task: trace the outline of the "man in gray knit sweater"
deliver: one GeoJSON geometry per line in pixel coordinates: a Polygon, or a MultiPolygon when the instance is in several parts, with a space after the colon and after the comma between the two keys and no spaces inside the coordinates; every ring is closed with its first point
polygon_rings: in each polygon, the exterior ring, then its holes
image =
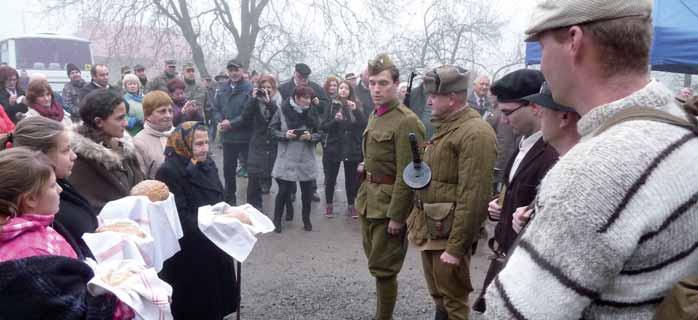
{"type": "Polygon", "coordinates": [[[698,140],[695,133],[680,127],[656,121],[642,120],[626,121],[600,131],[612,117],[625,110],[642,107],[660,110],[675,116],[686,117],[667,88],[648,76],[649,50],[652,40],[652,0],[541,0],[526,34],[541,43],[543,53],[541,68],[557,102],[574,108],[582,117],[578,124],[581,141],[561,159],[542,181],[536,205],[537,216],[526,230],[504,269],[487,289],[487,319],[652,319],[657,305],[674,283],[685,277],[698,273],[698,172],[695,168],[698,140]]]}

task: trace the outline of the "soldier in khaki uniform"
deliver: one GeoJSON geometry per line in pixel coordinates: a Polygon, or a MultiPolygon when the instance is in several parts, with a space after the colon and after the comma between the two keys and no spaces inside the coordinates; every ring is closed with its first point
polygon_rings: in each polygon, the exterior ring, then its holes
{"type": "Polygon", "coordinates": [[[447,65],[428,72],[424,77],[424,85],[428,95],[427,102],[432,108],[432,122],[436,131],[426,145],[424,160],[432,169],[432,181],[426,189],[416,192],[416,204],[408,220],[408,236],[410,243],[420,251],[428,289],[436,305],[436,319],[468,319],[469,308],[468,296],[472,289],[469,274],[471,247],[477,238],[480,227],[486,216],[488,202],[491,196],[492,175],[496,154],[496,136],[492,128],[484,121],[476,110],[466,106],[469,77],[466,71],[447,65]]]}
{"type": "Polygon", "coordinates": [[[416,115],[399,101],[397,91],[399,84],[399,72],[388,56],[383,54],[368,62],[370,94],[376,107],[370,115],[366,129],[363,134],[362,148],[365,160],[363,165],[364,179],[360,187],[356,202],[361,221],[363,244],[371,275],[376,278],[377,294],[377,307],[375,320],[391,320],[397,297],[397,275],[402,267],[407,248],[405,222],[412,207],[414,193],[405,184],[402,178],[402,170],[413,160],[408,137],[409,133],[415,133],[419,142],[424,142],[425,128],[416,115]]]}
{"type": "Polygon", "coordinates": [[[185,95],[188,100],[192,100],[197,102],[199,108],[206,110],[207,98],[208,92],[206,88],[202,85],[196,81],[196,71],[194,65],[191,63],[185,63],[183,66],[183,79],[186,85],[185,90],[185,95]]]}
{"type": "Polygon", "coordinates": [[[170,80],[174,79],[177,75],[176,67],[177,65],[175,60],[169,59],[165,61],[165,68],[162,74],[152,80],[148,82],[146,89],[146,93],[156,90],[159,90],[164,92],[168,92],[167,85],[170,80]]]}

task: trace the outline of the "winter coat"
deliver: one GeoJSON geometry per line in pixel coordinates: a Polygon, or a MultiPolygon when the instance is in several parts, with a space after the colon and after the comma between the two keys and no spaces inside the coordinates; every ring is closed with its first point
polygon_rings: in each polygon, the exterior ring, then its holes
{"type": "Polygon", "coordinates": [[[53,255],[73,258],[77,258],[77,254],[65,239],[60,235],[50,226],[54,220],[54,215],[36,214],[22,214],[21,216],[10,218],[0,229],[0,262],[42,255],[53,255]]]}
{"type": "Polygon", "coordinates": [[[127,117],[128,121],[128,130],[131,135],[134,136],[143,129],[144,117],[144,112],[142,104],[143,99],[143,95],[136,95],[129,93],[123,95],[125,101],[128,105],[128,113],[127,117]]]}
{"type": "Polygon", "coordinates": [[[237,309],[236,295],[238,287],[235,277],[234,260],[206,237],[198,228],[198,207],[215,204],[224,200],[224,192],[215,163],[210,159],[204,163],[194,165],[190,160],[175,154],[168,157],[156,174],[156,179],[165,183],[174,195],[184,235],[180,240],[181,251],[166,261],[160,274],[161,278],[173,286],[172,312],[175,319],[221,319],[237,309]]]}
{"type": "Polygon", "coordinates": [[[196,82],[197,81],[192,81],[184,80],[186,85],[185,90],[185,95],[188,100],[193,100],[198,102],[202,108],[205,108],[208,102],[207,101],[208,92],[206,88],[202,85],[196,82]]]}
{"type": "Polygon", "coordinates": [[[270,177],[276,157],[278,142],[270,136],[269,128],[269,124],[272,118],[277,112],[280,109],[274,101],[267,104],[257,99],[250,99],[242,115],[243,119],[252,130],[252,135],[249,146],[249,150],[247,164],[247,171],[249,175],[265,177],[270,177]]]}
{"type": "Polygon", "coordinates": [[[79,119],[80,91],[87,83],[81,78],[75,85],[72,81],[65,84],[62,91],[63,102],[63,106],[66,111],[72,115],[73,119],[79,119]]]}
{"type": "Polygon", "coordinates": [[[139,165],[144,173],[146,179],[154,179],[156,173],[165,160],[164,150],[168,138],[172,130],[165,132],[160,132],[152,128],[148,122],[146,122],[143,130],[138,133],[133,139],[134,144],[138,152],[139,165]]]}
{"type": "Polygon", "coordinates": [[[348,161],[357,162],[361,162],[363,158],[361,148],[362,134],[367,122],[367,118],[359,105],[354,111],[350,111],[347,107],[343,107],[342,103],[338,100],[334,100],[329,111],[324,116],[324,118],[320,125],[321,130],[325,133],[325,140],[323,144],[323,158],[333,162],[348,161]],[[341,110],[343,116],[343,120],[335,120],[335,114],[341,110]],[[350,112],[353,116],[353,121],[350,120],[350,112]]]}
{"type": "Polygon", "coordinates": [[[374,104],[372,99],[368,87],[367,83],[365,88],[360,81],[355,87],[355,95],[360,101],[362,105],[365,115],[369,116],[373,112],[374,108],[374,104]]]}
{"type": "MultiPolygon", "coordinates": [[[[313,89],[315,95],[321,103],[317,106],[315,106],[318,110],[318,115],[320,116],[324,115],[325,111],[329,109],[330,103],[330,99],[326,94],[323,88],[318,84],[312,81],[308,81],[308,85],[313,89]]],[[[281,95],[283,100],[288,100],[286,99],[292,98],[296,85],[293,79],[290,79],[279,86],[278,90],[281,95]]]]}
{"type": "Polygon", "coordinates": [[[176,78],[176,74],[172,76],[167,75],[166,73],[163,73],[153,79],[148,81],[146,87],[145,92],[148,93],[155,90],[159,90],[168,93],[168,90],[167,85],[169,81],[175,78],[176,78]]]}
{"type": "Polygon", "coordinates": [[[13,260],[0,263],[0,315],[0,319],[21,319],[28,320],[53,319],[80,320],[84,319],[97,320],[113,320],[115,307],[118,300],[111,294],[92,296],[87,289],[87,284],[94,276],[92,269],[85,263],[76,259],[58,256],[37,256],[28,258],[13,260]]]}
{"type": "Polygon", "coordinates": [[[71,238],[76,240],[84,254],[89,256],[91,254],[85,254],[86,247],[81,245],[81,240],[84,233],[93,233],[98,226],[97,213],[84,196],[82,196],[66,179],[60,179],[57,182],[63,190],[60,195],[60,204],[59,211],[56,215],[55,220],[61,224],[69,234],[71,238]]]}
{"type": "MultiPolygon", "coordinates": [[[[317,175],[317,167],[315,155],[315,144],[321,140],[321,135],[317,130],[317,116],[312,108],[304,111],[307,117],[306,125],[296,128],[289,128],[283,108],[291,108],[290,99],[286,99],[279,111],[275,113],[269,125],[272,136],[278,141],[276,161],[275,161],[272,172],[272,177],[288,181],[307,181],[314,180],[317,175]],[[304,129],[310,131],[311,135],[311,141],[304,141],[296,139],[290,140],[286,138],[286,132],[290,129],[304,129]]],[[[293,109],[289,112],[296,112],[293,109]]]]}
{"type": "MultiPolygon", "coordinates": [[[[71,115],[64,110],[63,109],[64,115],[64,116],[61,122],[64,127],[68,128],[72,128],[73,124],[72,120],[71,119],[71,115]]],[[[27,112],[22,116],[17,117],[23,119],[27,118],[39,116],[42,116],[39,112],[32,108],[29,108],[27,112]]]]}
{"type": "MultiPolygon", "coordinates": [[[[26,113],[28,110],[28,106],[24,103],[15,103],[14,105],[10,105],[10,94],[7,90],[0,88],[0,103],[5,109],[5,111],[11,120],[16,124],[20,119],[18,119],[18,113],[26,113]]],[[[26,96],[26,93],[19,88],[17,88],[17,97],[26,96]]]]}
{"type": "Polygon", "coordinates": [[[241,80],[234,88],[228,83],[220,87],[214,103],[214,116],[218,123],[224,120],[229,120],[231,125],[230,129],[225,131],[221,131],[221,143],[248,143],[251,137],[250,129],[242,119],[242,114],[244,109],[248,103],[253,87],[247,80],[241,80]]]}
{"type": "MultiPolygon", "coordinates": [[[[79,100],[81,100],[90,93],[95,90],[103,88],[97,85],[96,85],[94,81],[92,81],[81,89],[80,88],[79,96],[79,100]]],[[[122,95],[119,89],[118,88],[114,88],[109,85],[107,85],[106,89],[114,90],[118,95],[122,95]]]]}
{"type": "Polygon", "coordinates": [[[129,195],[132,187],[143,179],[143,174],[139,166],[137,158],[137,152],[130,137],[113,140],[113,147],[108,148],[77,132],[70,143],[78,157],[74,165],[72,173],[68,180],[89,202],[96,212],[100,211],[107,202],[119,199],[129,195]]]}

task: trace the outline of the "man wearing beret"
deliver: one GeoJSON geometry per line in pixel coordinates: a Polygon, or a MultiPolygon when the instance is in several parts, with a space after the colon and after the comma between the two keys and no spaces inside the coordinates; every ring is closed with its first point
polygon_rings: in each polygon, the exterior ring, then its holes
{"type": "Polygon", "coordinates": [[[529,205],[534,199],[541,180],[558,159],[558,153],[542,139],[540,120],[541,107],[535,104],[531,104],[523,98],[538,92],[544,81],[543,75],[540,71],[529,69],[521,69],[508,74],[494,83],[491,88],[491,92],[497,99],[504,123],[511,126],[515,134],[523,136],[517,149],[509,160],[503,173],[504,189],[498,198],[491,201],[488,208],[490,220],[497,222],[493,237],[488,243],[495,256],[491,262],[486,276],[481,295],[474,305],[474,309],[480,312],[484,311],[485,306],[482,296],[484,290],[501,269],[508,253],[517,236],[512,226],[513,214],[517,208],[529,205]]]}
{"type": "Polygon", "coordinates": [[[159,76],[148,82],[146,93],[155,90],[159,90],[164,92],[168,92],[167,84],[170,80],[174,79],[177,75],[176,65],[176,61],[171,59],[167,59],[169,60],[165,60],[165,67],[163,73],[159,76]]]}
{"type": "Polygon", "coordinates": [[[698,215],[695,159],[698,147],[694,126],[666,87],[650,77],[648,65],[652,36],[652,0],[550,0],[539,2],[527,31],[528,40],[539,40],[542,50],[541,67],[556,102],[574,108],[582,117],[578,124],[581,141],[564,155],[542,182],[535,205],[536,216],[523,234],[506,267],[487,289],[487,319],[653,319],[658,306],[673,285],[698,270],[698,215]],[[630,121],[627,116],[635,113],[641,114],[630,121]],[[668,120],[657,121],[660,115],[668,120]]]}
{"type": "Polygon", "coordinates": [[[469,265],[472,245],[477,239],[480,227],[486,216],[487,203],[491,198],[492,172],[496,155],[496,139],[494,131],[475,109],[467,106],[469,77],[466,71],[447,65],[435,69],[425,74],[423,80],[424,89],[427,93],[427,103],[432,109],[432,122],[436,131],[425,146],[424,161],[432,169],[432,181],[426,189],[416,192],[416,205],[407,221],[409,242],[420,251],[427,287],[436,305],[436,320],[447,320],[468,319],[469,310],[468,296],[472,289],[470,280],[469,265]]]}
{"type": "Polygon", "coordinates": [[[377,108],[370,114],[367,126],[363,134],[362,150],[364,155],[363,172],[364,179],[359,189],[356,204],[361,220],[363,245],[371,275],[376,278],[377,296],[376,320],[391,320],[398,293],[397,276],[402,267],[407,249],[407,244],[405,222],[412,208],[413,192],[402,180],[402,170],[413,160],[409,137],[410,132],[415,134],[419,143],[424,142],[425,128],[416,115],[399,101],[397,90],[399,85],[399,71],[387,55],[381,54],[368,63],[370,94],[377,108]]]}

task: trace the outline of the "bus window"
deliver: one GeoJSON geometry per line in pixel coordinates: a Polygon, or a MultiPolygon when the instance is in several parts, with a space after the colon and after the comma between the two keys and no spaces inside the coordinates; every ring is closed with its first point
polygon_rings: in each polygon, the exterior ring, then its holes
{"type": "Polygon", "coordinates": [[[66,39],[27,38],[15,39],[15,49],[18,69],[53,70],[65,70],[68,62],[79,66],[82,65],[91,64],[91,56],[89,47],[89,43],[85,42],[66,39]]]}
{"type": "Polygon", "coordinates": [[[9,50],[8,43],[7,41],[0,43],[0,63],[10,63],[9,58],[9,50]]]}

